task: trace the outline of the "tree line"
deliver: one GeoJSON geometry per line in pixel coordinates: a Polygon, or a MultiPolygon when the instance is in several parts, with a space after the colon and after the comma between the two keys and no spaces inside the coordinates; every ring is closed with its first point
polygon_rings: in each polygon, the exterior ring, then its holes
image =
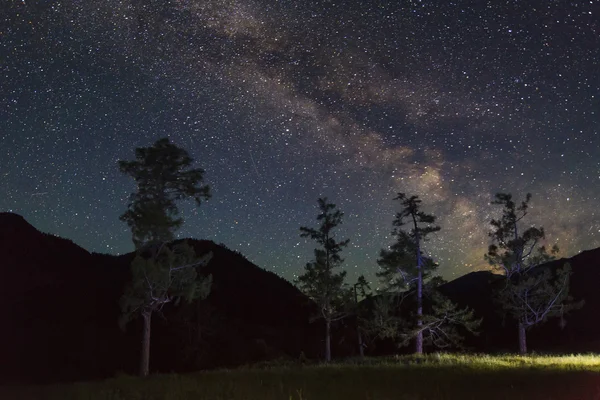
{"type": "MultiPolygon", "coordinates": [[[[414,343],[414,353],[422,354],[426,345],[440,348],[461,346],[466,334],[477,334],[481,322],[469,308],[460,308],[436,289],[445,281],[433,274],[439,266],[427,252],[427,243],[431,235],[438,233],[442,228],[435,224],[436,217],[423,211],[422,200],[416,195],[398,193],[394,200],[398,202],[399,209],[392,222],[392,244],[381,250],[377,262],[380,268],[376,275],[385,289],[378,293],[372,293],[363,275],[353,285],[347,282],[342,253],[351,240],[336,238],[336,228],[342,224],[344,213],[325,197],[317,199],[319,212],[316,227],[300,226],[300,237],[311,239],[316,243],[313,259],[309,261],[295,283],[318,307],[314,318],[324,320],[324,352],[326,362],[331,360],[331,333],[333,324],[352,316],[356,322],[357,345],[362,356],[366,337],[393,339],[400,347],[414,343]],[[399,312],[409,306],[413,312],[399,312]]],[[[136,148],[134,161],[118,161],[120,171],[134,179],[137,189],[130,195],[127,210],[119,217],[131,230],[136,255],[131,265],[131,279],[120,300],[122,314],[120,323],[123,328],[133,318],[142,317],[143,327],[140,357],[140,375],[145,376],[149,373],[151,326],[152,314],[161,311],[165,304],[207,298],[213,280],[201,270],[210,260],[213,254],[198,255],[186,241],[174,245],[175,232],[184,224],[178,209],[178,201],[192,200],[199,206],[211,196],[210,187],[204,183],[204,170],[191,167],[194,161],[187,151],[162,138],[149,147],[136,148]]],[[[555,316],[563,319],[569,311],[582,305],[569,298],[569,278],[572,271],[568,263],[557,269],[539,268],[542,264],[555,259],[559,249],[555,246],[549,250],[542,243],[545,237],[544,228],[524,227],[531,195],[527,194],[524,201],[517,205],[510,194],[498,193],[492,203],[502,207],[502,217],[491,220],[490,245],[484,257],[492,268],[502,273],[503,282],[494,297],[500,310],[517,323],[520,353],[527,353],[526,330],[555,316]]]]}

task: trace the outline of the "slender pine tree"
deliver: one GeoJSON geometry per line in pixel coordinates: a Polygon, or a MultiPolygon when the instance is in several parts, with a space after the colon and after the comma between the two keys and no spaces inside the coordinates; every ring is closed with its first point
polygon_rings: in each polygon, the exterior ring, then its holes
{"type": "Polygon", "coordinates": [[[315,301],[319,309],[319,317],[325,320],[325,361],[331,361],[331,327],[332,323],[346,317],[348,313],[347,307],[351,300],[351,291],[345,283],[346,271],[336,272],[343,262],[340,253],[349,244],[349,239],[336,241],[333,230],[342,223],[343,212],[336,210],[336,205],[328,202],[327,198],[319,198],[318,202],[320,213],[316,219],[322,224],[317,228],[300,227],[300,237],[309,238],[317,242],[319,247],[314,250],[315,260],[306,264],[304,273],[298,277],[297,282],[300,289],[309,297],[315,301]]]}
{"type": "Polygon", "coordinates": [[[423,281],[437,266],[431,258],[425,256],[423,252],[423,245],[429,235],[440,230],[439,226],[434,225],[436,217],[421,211],[421,201],[418,196],[408,196],[403,193],[399,193],[394,199],[400,202],[401,210],[397,213],[393,223],[394,228],[392,234],[396,240],[388,250],[382,249],[378,263],[382,270],[378,273],[379,277],[391,283],[397,288],[409,288],[413,283],[416,287],[417,306],[416,313],[416,323],[415,352],[421,355],[423,351],[423,333],[422,329],[423,323],[423,281]],[[410,227],[408,231],[402,229],[407,223],[410,227]]]}

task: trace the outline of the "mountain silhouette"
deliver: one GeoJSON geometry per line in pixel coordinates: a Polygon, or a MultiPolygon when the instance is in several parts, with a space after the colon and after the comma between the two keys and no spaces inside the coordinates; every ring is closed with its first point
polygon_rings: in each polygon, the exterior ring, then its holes
{"type": "MultiPolygon", "coordinates": [[[[0,212],[0,273],[0,309],[4,318],[3,328],[0,332],[0,376],[6,381],[23,381],[46,382],[112,377],[116,372],[136,373],[141,336],[141,326],[138,319],[129,324],[124,332],[118,327],[119,299],[130,277],[129,266],[133,258],[133,253],[116,256],[88,252],[69,240],[39,232],[19,215],[0,212]]],[[[214,256],[202,272],[213,275],[213,287],[207,300],[167,307],[153,319],[151,371],[182,371],[223,366],[231,366],[280,357],[298,357],[302,351],[308,356],[318,357],[319,344],[315,334],[319,324],[309,324],[309,318],[315,307],[310,300],[288,281],[253,264],[241,255],[211,241],[189,240],[199,255],[211,250],[214,256]]]]}
{"type": "MultiPolygon", "coordinates": [[[[89,252],[69,240],[40,232],[18,214],[0,212],[0,310],[3,320],[0,336],[0,378],[5,382],[52,382],[107,378],[119,372],[136,374],[141,340],[141,320],[133,320],[124,331],[118,327],[119,299],[130,278],[130,266],[134,252],[117,256],[89,252]]],[[[219,367],[228,367],[281,358],[297,358],[302,354],[310,358],[321,358],[323,351],[323,323],[309,321],[317,307],[290,282],[253,264],[241,254],[211,241],[190,239],[190,243],[199,255],[211,251],[214,257],[199,273],[213,275],[213,287],[207,300],[168,306],[152,320],[151,372],[183,372],[219,367]]],[[[564,329],[559,328],[558,320],[551,320],[527,333],[530,350],[570,352],[600,351],[600,324],[596,313],[600,306],[600,248],[583,252],[571,258],[554,261],[542,267],[555,268],[569,261],[572,267],[571,294],[575,300],[585,300],[585,306],[568,314],[564,329]]],[[[514,322],[502,317],[494,303],[493,292],[502,279],[488,270],[467,274],[441,286],[439,290],[459,305],[471,307],[483,321],[481,335],[467,338],[467,345],[473,350],[483,352],[517,351],[517,332],[514,322]]],[[[337,325],[332,340],[334,357],[352,356],[357,354],[354,321],[350,318],[337,325]]],[[[400,351],[387,343],[372,343],[366,354],[382,354],[400,351]]]]}
{"type": "MultiPolygon", "coordinates": [[[[560,268],[567,262],[571,264],[572,270],[569,292],[574,301],[584,300],[583,307],[572,311],[565,316],[566,325],[561,327],[559,318],[550,319],[545,323],[534,326],[527,333],[528,345],[531,351],[542,352],[600,352],[600,322],[596,315],[600,306],[600,293],[596,287],[600,282],[600,248],[586,251],[568,259],[564,258],[547,263],[537,268],[560,268]]],[[[503,316],[494,301],[493,293],[504,284],[501,276],[488,271],[479,271],[464,275],[440,287],[441,292],[460,305],[472,308],[478,318],[483,318],[480,336],[468,338],[467,343],[472,348],[482,352],[517,352],[518,335],[515,321],[503,316]]]]}

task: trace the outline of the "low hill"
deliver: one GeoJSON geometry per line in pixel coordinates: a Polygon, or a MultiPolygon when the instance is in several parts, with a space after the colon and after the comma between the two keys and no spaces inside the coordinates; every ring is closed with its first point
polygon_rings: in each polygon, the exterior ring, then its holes
{"type": "MultiPolygon", "coordinates": [[[[538,325],[528,330],[528,346],[531,351],[546,352],[600,352],[600,321],[596,315],[600,305],[600,292],[597,288],[600,283],[600,248],[583,252],[571,258],[556,260],[539,268],[554,268],[563,266],[567,262],[571,264],[572,270],[570,285],[570,294],[574,301],[584,300],[585,304],[580,309],[570,312],[565,318],[566,325],[561,329],[558,318],[548,320],[545,324],[538,325]]],[[[493,293],[503,281],[500,276],[487,271],[480,271],[467,274],[443,285],[439,290],[461,306],[470,306],[478,317],[483,318],[480,336],[472,339],[467,342],[478,351],[491,352],[517,351],[517,329],[515,323],[509,319],[505,320],[494,304],[493,293]]]]}
{"type": "MultiPolygon", "coordinates": [[[[4,319],[0,333],[0,376],[7,381],[54,381],[101,378],[114,375],[118,371],[136,373],[141,329],[138,320],[131,323],[124,332],[118,328],[119,298],[129,278],[129,267],[133,253],[118,256],[90,253],[68,240],[40,232],[16,214],[0,213],[0,274],[0,307],[4,319]]],[[[314,343],[316,325],[308,324],[312,303],[286,280],[253,264],[241,255],[213,242],[191,240],[199,254],[212,250],[214,256],[203,272],[212,274],[214,282],[212,291],[207,301],[165,309],[163,315],[153,318],[153,333],[151,371],[179,371],[220,366],[232,366],[277,357],[298,357],[301,351],[316,357],[318,343],[314,343]]]]}
{"type": "MultiPolygon", "coordinates": [[[[120,330],[117,323],[120,312],[118,302],[129,279],[129,267],[134,253],[117,256],[89,252],[68,240],[39,232],[19,215],[0,212],[0,310],[3,320],[0,336],[0,378],[6,382],[49,382],[104,378],[119,372],[136,373],[141,337],[140,320],[130,323],[125,331],[120,330]]],[[[283,357],[298,358],[302,352],[311,359],[322,356],[322,323],[309,323],[315,305],[288,281],[251,263],[243,255],[207,240],[189,240],[199,254],[213,251],[213,259],[200,272],[213,275],[213,288],[207,300],[165,308],[163,314],[153,318],[151,372],[182,372],[215,367],[234,366],[283,357]]],[[[568,259],[558,260],[546,266],[550,268],[570,262],[572,266],[571,293],[575,300],[585,299],[585,306],[569,315],[565,329],[560,329],[556,319],[531,330],[528,337],[530,350],[571,352],[600,351],[600,325],[596,311],[600,305],[600,249],[594,249],[568,259]]],[[[483,321],[481,334],[467,342],[473,350],[481,352],[517,351],[517,331],[511,320],[504,321],[493,303],[493,293],[502,278],[490,272],[481,271],[467,274],[441,286],[440,290],[458,304],[471,307],[483,321]]],[[[337,325],[332,341],[334,357],[356,356],[356,335],[352,318],[337,325]]],[[[380,354],[399,351],[388,343],[372,344],[366,354],[380,354]]]]}

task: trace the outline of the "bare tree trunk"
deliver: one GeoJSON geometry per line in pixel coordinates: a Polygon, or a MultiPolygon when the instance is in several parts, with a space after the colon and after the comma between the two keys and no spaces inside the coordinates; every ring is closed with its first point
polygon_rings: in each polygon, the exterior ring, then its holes
{"type": "Polygon", "coordinates": [[[360,357],[363,358],[364,356],[364,345],[362,340],[362,336],[359,327],[357,327],[358,340],[359,352],[360,357]]]}
{"type": "Polygon", "coordinates": [[[152,311],[142,313],[144,322],[143,331],[142,346],[140,360],[140,376],[144,377],[148,376],[149,372],[150,345],[151,321],[152,311]]]}
{"type": "Polygon", "coordinates": [[[418,332],[416,338],[415,349],[415,353],[419,354],[423,354],[423,336],[422,327],[423,323],[422,319],[423,313],[422,297],[423,285],[423,264],[420,246],[420,236],[415,214],[413,212],[412,217],[414,226],[416,250],[417,270],[417,326],[418,332]]]}
{"type": "Polygon", "coordinates": [[[526,332],[525,325],[521,322],[519,322],[518,327],[519,348],[519,352],[522,356],[523,355],[527,354],[527,345],[526,332]]]}
{"type": "Polygon", "coordinates": [[[360,358],[364,357],[364,350],[361,332],[360,327],[358,312],[358,301],[357,290],[357,286],[355,283],[354,288],[355,303],[356,315],[356,326],[358,343],[360,358]]]}
{"type": "Polygon", "coordinates": [[[420,257],[419,256],[418,267],[417,292],[417,326],[418,332],[416,338],[416,344],[415,353],[419,354],[423,354],[423,333],[421,329],[423,324],[422,317],[423,313],[422,298],[422,270],[420,257]]]}
{"type": "Polygon", "coordinates": [[[331,347],[330,332],[330,328],[331,322],[328,320],[326,320],[326,327],[325,348],[325,358],[327,362],[331,362],[331,347]]]}

